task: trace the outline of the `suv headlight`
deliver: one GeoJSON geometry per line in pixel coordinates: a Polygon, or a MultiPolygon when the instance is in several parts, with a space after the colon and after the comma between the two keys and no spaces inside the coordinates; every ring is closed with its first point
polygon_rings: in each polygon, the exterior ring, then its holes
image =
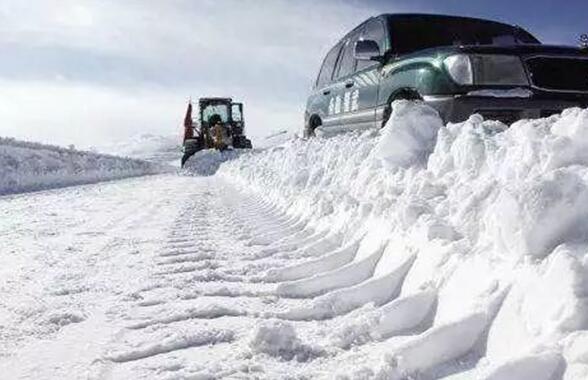
{"type": "Polygon", "coordinates": [[[473,69],[471,60],[469,56],[462,54],[447,57],[444,62],[446,68],[448,72],[452,78],[455,82],[461,85],[473,85],[473,69]]]}
{"type": "Polygon", "coordinates": [[[520,58],[516,56],[500,55],[474,55],[458,54],[447,57],[443,62],[449,74],[455,82],[461,85],[497,85],[526,86],[530,84],[522,62],[520,58]]]}

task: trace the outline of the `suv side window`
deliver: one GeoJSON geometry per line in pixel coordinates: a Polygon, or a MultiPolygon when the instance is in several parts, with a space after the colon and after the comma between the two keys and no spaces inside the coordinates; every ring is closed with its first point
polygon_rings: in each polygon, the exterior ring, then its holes
{"type": "Polygon", "coordinates": [[[347,76],[355,72],[356,64],[356,60],[354,56],[355,45],[359,38],[360,34],[359,32],[353,35],[348,39],[342,54],[341,57],[337,75],[336,77],[339,78],[347,76]]]}
{"type": "Polygon", "coordinates": [[[333,75],[333,71],[337,62],[341,48],[341,44],[337,44],[326,56],[318,76],[317,81],[317,87],[322,87],[327,84],[332,80],[333,75]]]}
{"type": "MultiPolygon", "coordinates": [[[[387,47],[386,44],[386,34],[384,26],[382,22],[378,19],[373,19],[366,23],[361,39],[364,40],[373,40],[379,44],[380,50],[381,55],[387,47]]],[[[358,61],[358,66],[357,70],[360,71],[377,64],[377,62],[373,61],[358,61]]]]}

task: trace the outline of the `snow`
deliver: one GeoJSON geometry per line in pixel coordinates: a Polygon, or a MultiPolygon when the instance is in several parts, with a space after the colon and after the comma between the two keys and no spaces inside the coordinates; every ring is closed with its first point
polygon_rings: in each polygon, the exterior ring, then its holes
{"type": "Polygon", "coordinates": [[[528,379],[547,380],[555,378],[561,370],[564,365],[561,355],[555,352],[544,352],[512,359],[498,368],[491,371],[483,380],[497,380],[520,379],[528,379]]]}
{"type": "Polygon", "coordinates": [[[182,137],[179,135],[168,135],[164,136],[145,133],[136,136],[126,141],[119,141],[108,144],[104,144],[91,148],[98,152],[122,157],[126,157],[179,167],[182,151],[182,137]]]}
{"type": "Polygon", "coordinates": [[[533,91],[523,88],[513,88],[515,89],[501,90],[499,89],[470,91],[467,95],[470,96],[488,97],[501,98],[529,98],[533,96],[533,91]]]}
{"type": "Polygon", "coordinates": [[[140,160],[112,156],[41,144],[20,141],[0,137],[0,195],[47,189],[144,175],[155,174],[164,170],[161,166],[140,160]]]}
{"type": "Polygon", "coordinates": [[[295,138],[299,135],[299,131],[292,128],[287,128],[281,129],[268,134],[264,137],[255,141],[254,146],[256,148],[260,148],[265,149],[281,145],[295,138]]]}
{"type": "MultiPolygon", "coordinates": [[[[539,372],[546,378],[559,371],[563,359],[562,344],[573,334],[588,328],[586,293],[588,289],[588,159],[588,110],[572,109],[545,119],[520,121],[509,127],[474,114],[464,123],[444,125],[434,111],[423,104],[403,101],[395,103],[392,117],[384,130],[328,135],[310,140],[293,139],[279,146],[223,164],[219,172],[222,177],[261,196],[290,215],[306,218],[321,235],[343,234],[340,247],[286,267],[268,271],[266,280],[278,281],[277,291],[280,296],[308,298],[311,302],[280,314],[283,319],[312,321],[340,317],[371,303],[377,310],[368,312],[368,340],[381,342],[375,347],[361,344],[370,374],[385,373],[389,376],[410,376],[420,373],[432,378],[461,370],[449,364],[454,360],[465,360],[473,372],[492,378],[535,378],[539,372]],[[356,238],[370,230],[389,243],[383,254],[359,255],[356,251],[357,241],[375,241],[374,236],[356,238]],[[409,257],[410,263],[391,278],[402,283],[401,290],[383,295],[379,280],[409,257]],[[382,364],[381,353],[392,359],[382,364]],[[411,339],[396,337],[408,333],[411,339]]],[[[566,366],[584,375],[586,363],[568,354],[566,366]]],[[[363,313],[356,323],[349,322],[345,331],[364,331],[367,322],[363,313]]],[[[569,373],[566,378],[583,378],[569,373]]],[[[349,346],[345,339],[338,345],[349,346]]],[[[347,374],[357,374],[357,367],[347,374]]]]}
{"type": "Polygon", "coordinates": [[[231,342],[235,336],[231,330],[225,330],[205,329],[194,333],[182,331],[172,334],[166,334],[156,340],[156,343],[146,343],[142,341],[127,341],[123,343],[123,347],[118,352],[116,349],[105,354],[106,358],[115,362],[126,362],[133,361],[181,349],[198,346],[209,345],[223,342],[231,342]],[[127,346],[131,346],[130,350],[127,346]]]}
{"type": "Polygon", "coordinates": [[[2,248],[0,271],[0,372],[11,378],[283,378],[499,380],[508,379],[582,380],[588,377],[588,127],[588,110],[570,109],[545,119],[520,121],[510,126],[474,115],[462,123],[444,125],[434,110],[419,102],[398,101],[386,129],[324,134],[311,140],[293,136],[267,148],[242,151],[201,151],[190,159],[183,175],[166,174],[0,199],[0,214],[13,216],[0,222],[0,235],[8,242],[2,248]]]}
{"type": "Polygon", "coordinates": [[[240,155],[248,152],[250,150],[236,149],[232,149],[221,151],[214,149],[205,149],[197,152],[188,159],[184,165],[183,171],[191,175],[207,176],[214,175],[224,162],[236,159],[240,155]]]}
{"type": "Polygon", "coordinates": [[[249,343],[251,348],[254,352],[267,354],[271,356],[278,357],[287,360],[295,359],[300,362],[309,360],[315,356],[321,355],[321,350],[303,344],[297,336],[296,331],[292,325],[286,322],[278,320],[268,320],[260,323],[253,332],[249,343]]]}
{"type": "Polygon", "coordinates": [[[374,156],[391,166],[400,166],[405,167],[414,166],[424,163],[432,151],[435,144],[438,130],[442,128],[443,124],[439,118],[437,113],[432,109],[415,109],[419,105],[406,102],[397,104],[397,108],[391,117],[390,123],[394,125],[394,128],[386,128],[384,129],[380,140],[374,151],[374,156]]]}

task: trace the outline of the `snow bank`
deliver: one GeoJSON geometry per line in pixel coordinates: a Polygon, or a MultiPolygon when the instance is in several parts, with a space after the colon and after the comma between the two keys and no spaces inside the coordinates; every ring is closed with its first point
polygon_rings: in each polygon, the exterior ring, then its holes
{"type": "Polygon", "coordinates": [[[111,156],[40,144],[19,141],[12,139],[0,138],[0,195],[75,185],[158,173],[162,171],[162,168],[154,164],[139,160],[111,156]]]}
{"type": "Polygon", "coordinates": [[[430,108],[422,108],[417,113],[411,105],[403,105],[396,110],[391,117],[390,123],[394,125],[394,128],[384,128],[380,141],[374,149],[375,157],[380,159],[386,163],[391,167],[399,166],[406,167],[426,163],[426,159],[433,149],[438,130],[442,128],[443,124],[436,111],[430,108]]]}
{"type": "MultiPolygon", "coordinates": [[[[268,274],[268,280],[294,280],[277,285],[286,296],[326,294],[307,309],[283,313],[284,318],[318,319],[342,315],[381,295],[382,288],[371,284],[381,276],[392,276],[403,283],[399,292],[389,292],[369,321],[370,338],[380,343],[367,349],[388,355],[384,367],[379,360],[366,364],[372,372],[408,376],[421,372],[438,379],[454,359],[467,355],[477,379],[536,378],[537,369],[552,375],[566,367],[565,380],[583,379],[588,365],[586,349],[577,347],[587,340],[577,332],[588,328],[588,110],[573,108],[545,119],[520,121],[510,126],[474,115],[464,123],[443,125],[434,110],[421,103],[402,101],[395,103],[392,118],[383,131],[354,132],[327,138],[293,139],[280,146],[223,163],[218,174],[258,193],[290,214],[309,221],[310,226],[324,235],[341,234],[346,237],[339,248],[344,253],[364,235],[377,229],[379,238],[394,246],[373,257],[377,264],[342,281],[337,274],[362,260],[336,251],[319,254],[306,264],[268,274]],[[320,272],[303,274],[305,268],[315,268],[320,272]],[[412,258],[405,268],[399,257],[412,258]],[[337,303],[324,309],[324,299],[337,303]],[[403,340],[393,339],[397,334],[408,335],[403,340]],[[345,260],[333,260],[334,255],[345,256],[345,260]],[[414,310],[419,318],[410,318],[414,310]]],[[[365,330],[365,315],[357,325],[365,330]]]]}

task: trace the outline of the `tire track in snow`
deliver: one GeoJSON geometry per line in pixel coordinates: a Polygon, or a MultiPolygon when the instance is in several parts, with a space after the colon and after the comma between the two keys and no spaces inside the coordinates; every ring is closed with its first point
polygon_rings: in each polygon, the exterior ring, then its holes
{"type": "MultiPolygon", "coordinates": [[[[166,244],[153,260],[154,268],[150,282],[136,292],[136,298],[125,316],[125,328],[104,357],[126,374],[141,371],[157,378],[151,368],[172,358],[185,358],[185,362],[177,365],[177,372],[186,376],[197,373],[202,367],[188,359],[192,349],[204,356],[203,345],[214,358],[209,361],[222,373],[239,373],[241,363],[252,355],[279,353],[278,358],[297,357],[308,362],[304,374],[319,377],[341,369],[336,363],[346,358],[387,353],[396,360],[385,365],[388,372],[402,374],[432,374],[446,363],[471,354],[484,338],[497,307],[478,310],[453,321],[437,321],[437,305],[441,298],[434,285],[425,285],[420,291],[407,294],[400,292],[410,271],[422,270],[417,256],[408,252],[396,252],[394,243],[378,237],[390,236],[390,232],[360,230],[353,236],[345,236],[330,230],[318,230],[298,217],[289,217],[264,200],[241,193],[219,179],[209,179],[206,186],[179,214],[169,233],[166,244]],[[309,347],[304,351],[319,353],[305,356],[283,352],[286,348],[257,350],[256,344],[291,344],[272,340],[272,333],[281,336],[283,326],[293,326],[295,347],[309,347]],[[199,331],[210,331],[209,337],[220,335],[226,339],[203,338],[199,331]],[[447,343],[457,336],[461,337],[459,346],[447,343]],[[250,340],[250,334],[265,331],[263,336],[250,340]],[[304,346],[317,338],[322,337],[316,345],[304,346]],[[179,329],[185,332],[181,336],[174,333],[179,329]],[[338,356],[343,359],[326,360],[338,356]],[[280,319],[285,325],[275,324],[280,319]]],[[[293,367],[287,361],[275,365],[282,370],[293,367]]]]}
{"type": "Polygon", "coordinates": [[[228,330],[206,330],[188,334],[184,333],[176,336],[165,336],[162,341],[152,337],[152,343],[139,344],[137,348],[120,352],[114,351],[106,354],[106,358],[114,362],[120,363],[134,361],[187,348],[213,344],[231,342],[234,335],[232,331],[228,330]]]}
{"type": "MultiPolygon", "coordinates": [[[[276,312],[285,308],[276,304],[275,285],[253,282],[254,277],[259,278],[261,272],[281,264],[284,260],[260,258],[251,263],[251,256],[268,246],[267,242],[250,239],[251,235],[259,236],[266,233],[277,241],[282,240],[290,245],[296,245],[296,238],[312,235],[314,231],[301,233],[306,225],[298,218],[291,218],[281,214],[274,208],[257,200],[235,197],[229,190],[221,191],[209,188],[184,208],[173,225],[164,248],[154,259],[153,280],[134,293],[135,300],[126,315],[127,327],[103,358],[119,366],[132,362],[135,366],[143,361],[156,360],[161,356],[177,355],[182,350],[196,349],[200,344],[213,345],[243,338],[263,313],[262,309],[276,307],[276,312]],[[152,341],[157,332],[170,331],[191,321],[198,327],[213,320],[225,320],[227,318],[247,320],[248,329],[239,328],[234,331],[230,328],[220,327],[211,329],[226,332],[232,339],[208,340],[173,337],[162,343],[152,341]],[[125,340],[131,334],[138,334],[144,338],[131,343],[125,340]],[[236,207],[236,202],[244,207],[236,207]]],[[[315,236],[310,242],[318,240],[315,236]]]]}
{"type": "Polygon", "coordinates": [[[10,353],[0,360],[0,372],[8,378],[57,378],[86,377],[80,372],[87,368],[109,338],[111,326],[120,315],[117,310],[124,308],[123,295],[143,276],[142,269],[151,251],[155,251],[170,222],[168,215],[175,215],[176,205],[166,196],[173,188],[189,181],[171,176],[160,176],[116,182],[112,182],[3,198],[0,203],[0,211],[9,213],[14,221],[7,220],[1,233],[9,237],[9,246],[23,257],[22,264],[12,262],[3,250],[3,257],[12,267],[5,278],[8,285],[17,284],[21,289],[1,286],[0,318],[11,330],[0,327],[0,350],[10,353]],[[26,231],[17,227],[21,224],[30,226],[26,231]]]}

